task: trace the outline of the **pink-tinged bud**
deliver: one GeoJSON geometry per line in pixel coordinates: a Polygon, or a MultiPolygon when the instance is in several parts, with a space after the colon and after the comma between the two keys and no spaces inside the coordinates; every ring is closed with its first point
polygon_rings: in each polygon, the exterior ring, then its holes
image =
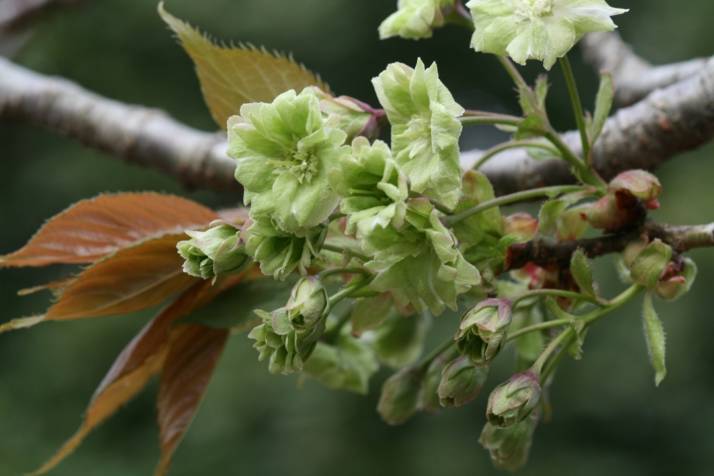
{"type": "Polygon", "coordinates": [[[507,216],[503,218],[504,234],[516,237],[520,241],[528,241],[534,238],[538,230],[538,220],[529,214],[524,212],[519,212],[507,216]]]}
{"type": "Polygon", "coordinates": [[[624,190],[612,191],[595,202],[578,208],[584,218],[589,222],[592,227],[610,232],[615,232],[641,220],[644,216],[644,211],[641,203],[635,196],[624,190]]]}
{"type": "Polygon", "coordinates": [[[441,406],[446,407],[459,407],[471,401],[477,397],[481,390],[486,380],[489,369],[487,365],[476,365],[466,356],[460,356],[453,360],[444,368],[438,388],[438,395],[441,406]]]}
{"type": "Polygon", "coordinates": [[[661,298],[667,300],[675,300],[688,292],[692,285],[697,275],[697,266],[690,258],[685,258],[675,261],[670,261],[658,283],[656,284],[655,289],[656,294],[661,298]]]}
{"type": "Polygon", "coordinates": [[[472,362],[477,363],[488,362],[494,358],[501,348],[511,321],[512,310],[511,302],[503,299],[486,299],[464,314],[455,338],[457,347],[460,353],[470,358],[472,362]]]}
{"type": "Polygon", "coordinates": [[[486,415],[489,423],[497,427],[508,427],[516,424],[528,417],[540,402],[541,394],[541,388],[539,377],[531,370],[513,375],[510,379],[494,389],[489,397],[486,415]]]}
{"type": "Polygon", "coordinates": [[[644,170],[629,170],[618,175],[611,181],[608,188],[613,192],[622,191],[626,191],[644,202],[650,206],[658,206],[657,198],[660,194],[662,190],[661,184],[656,176],[644,170]]]}

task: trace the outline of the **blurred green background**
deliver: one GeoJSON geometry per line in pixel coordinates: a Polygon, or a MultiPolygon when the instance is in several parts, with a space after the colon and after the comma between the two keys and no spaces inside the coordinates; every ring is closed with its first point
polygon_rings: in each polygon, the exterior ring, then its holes
{"type": "MultiPolygon", "coordinates": [[[[701,274],[690,295],[673,304],[657,304],[668,334],[668,378],[655,390],[642,335],[638,302],[598,324],[588,337],[583,361],[566,361],[553,388],[554,419],[539,427],[526,475],[711,475],[714,461],[714,325],[712,299],[714,249],[694,252],[701,274]]],[[[398,429],[383,425],[375,411],[380,375],[367,398],[331,391],[311,382],[298,389],[296,379],[269,375],[244,337],[232,337],[195,422],[176,455],[172,475],[372,475],[497,474],[477,440],[483,421],[485,397],[466,407],[417,418],[398,429]]],[[[510,82],[491,57],[470,52],[467,32],[451,27],[438,32],[432,42],[378,41],[375,27],[395,6],[396,0],[351,1],[347,0],[169,0],[167,9],[221,38],[250,42],[292,53],[323,76],[335,91],[375,102],[370,80],[391,61],[437,60],[443,80],[466,107],[516,112],[510,82]]],[[[157,16],[154,0],[87,0],[78,7],[64,10],[38,25],[35,35],[15,59],[37,71],[69,78],[105,96],[164,109],[182,121],[205,130],[214,128],[201,98],[191,64],[157,16]]],[[[75,430],[89,397],[116,355],[145,322],[145,314],[46,325],[0,336],[0,475],[19,474],[40,464],[75,430]]],[[[131,166],[40,129],[6,121],[0,123],[0,254],[19,248],[46,219],[74,202],[107,191],[152,190],[183,194],[211,205],[234,204],[240,197],[203,191],[187,191],[159,173],[131,166]]],[[[644,56],[656,63],[712,54],[712,1],[613,0],[614,6],[631,8],[632,12],[617,19],[624,37],[644,56]]],[[[52,475],[150,475],[158,454],[153,385],[86,440],[85,444],[52,475]]],[[[668,163],[658,171],[666,191],[655,219],[684,224],[713,220],[714,147],[709,146],[668,163]]],[[[42,311],[48,302],[45,296],[18,298],[15,290],[50,280],[66,270],[0,270],[1,321],[42,311]]],[[[571,128],[560,76],[553,70],[550,104],[557,126],[571,128]]],[[[591,103],[597,77],[573,54],[586,102],[591,103]]],[[[609,258],[598,261],[598,272],[608,293],[619,289],[609,258]]],[[[485,129],[468,129],[463,145],[488,145],[499,138],[485,129]]],[[[505,370],[491,375],[490,386],[506,377],[505,370]]]]}

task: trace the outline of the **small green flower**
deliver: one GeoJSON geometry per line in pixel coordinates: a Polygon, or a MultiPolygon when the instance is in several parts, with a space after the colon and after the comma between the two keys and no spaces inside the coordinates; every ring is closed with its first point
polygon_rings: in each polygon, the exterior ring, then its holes
{"type": "Polygon", "coordinates": [[[308,88],[299,94],[291,90],[280,95],[271,103],[256,103],[246,104],[241,107],[240,116],[232,116],[228,122],[228,133],[229,155],[237,160],[235,176],[245,189],[245,203],[251,205],[251,217],[270,217],[279,229],[289,233],[302,234],[324,222],[336,207],[338,198],[328,185],[327,172],[330,165],[349,152],[349,148],[343,145],[346,135],[343,131],[326,126],[320,107],[320,101],[312,89],[308,88]]]}
{"type": "Polygon", "coordinates": [[[422,61],[418,60],[415,70],[401,63],[393,63],[373,81],[374,88],[392,126],[392,149],[397,163],[410,180],[411,189],[436,200],[450,208],[456,206],[461,195],[461,172],[459,162],[459,138],[463,127],[458,119],[465,110],[456,102],[449,91],[440,80],[436,63],[426,69],[422,61]]]}
{"type": "Polygon", "coordinates": [[[408,39],[422,39],[432,37],[432,29],[444,26],[444,21],[443,8],[453,5],[454,0],[398,0],[398,10],[385,19],[379,27],[379,34],[381,39],[385,39],[397,36],[408,39]]]}
{"type": "Polygon", "coordinates": [[[457,296],[468,291],[481,282],[478,270],[464,258],[458,248],[458,243],[452,232],[441,223],[439,214],[426,199],[411,199],[408,204],[405,220],[405,226],[400,230],[390,227],[382,229],[378,227],[363,240],[363,248],[373,258],[365,265],[377,275],[371,285],[376,291],[391,292],[395,299],[404,304],[410,304],[419,311],[428,309],[437,316],[447,307],[455,310],[457,296]]]}
{"type": "Polygon", "coordinates": [[[285,375],[302,370],[304,362],[309,358],[324,330],[324,325],[318,325],[305,332],[296,331],[291,324],[286,308],[280,308],[270,313],[260,310],[254,311],[262,319],[262,323],[252,329],[248,337],[255,341],[254,347],[259,353],[259,362],[268,359],[268,368],[271,373],[280,373],[285,375]]]}
{"type": "Polygon", "coordinates": [[[325,226],[311,229],[303,236],[296,236],[282,231],[273,225],[269,219],[263,218],[257,218],[251,221],[247,229],[243,232],[244,236],[246,253],[259,263],[262,273],[283,280],[297,268],[301,274],[306,274],[307,268],[317,254],[324,240],[326,230],[325,226]]]}
{"type": "Polygon", "coordinates": [[[178,252],[184,260],[183,268],[184,272],[192,276],[208,279],[223,274],[240,271],[250,261],[245,251],[236,228],[227,224],[216,224],[205,231],[197,231],[187,230],[186,233],[191,239],[178,242],[177,247],[178,252]]]}
{"type": "Polygon", "coordinates": [[[467,5],[473,16],[475,30],[472,40],[472,47],[477,51],[510,57],[516,62],[523,65],[530,59],[543,61],[545,68],[549,70],[558,58],[562,57],[588,32],[613,31],[616,26],[610,17],[624,13],[629,10],[610,7],[605,0],[471,0],[467,5]]]}
{"type": "Polygon", "coordinates": [[[400,228],[404,222],[408,194],[407,179],[399,170],[388,146],[383,141],[377,141],[372,145],[363,137],[357,137],[352,144],[352,154],[342,158],[330,172],[331,187],[343,198],[340,203],[340,211],[348,216],[348,220],[346,232],[350,234],[356,233],[360,238],[369,234],[378,226],[384,228],[392,225],[396,228],[400,228]]]}

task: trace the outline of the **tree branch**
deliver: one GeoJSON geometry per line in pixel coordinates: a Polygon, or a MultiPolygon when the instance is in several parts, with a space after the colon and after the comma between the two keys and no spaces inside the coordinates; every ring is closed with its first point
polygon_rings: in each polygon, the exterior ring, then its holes
{"type": "Polygon", "coordinates": [[[606,71],[612,73],[616,89],[616,102],[621,105],[630,105],[643,98],[653,91],[673,84],[696,75],[707,64],[708,58],[698,58],[686,61],[659,66],[654,66],[644,60],[635,53],[629,45],[625,43],[617,32],[600,32],[586,35],[582,41],[582,45],[584,60],[600,71],[606,71]]]}
{"type": "Polygon", "coordinates": [[[521,268],[528,263],[532,263],[543,266],[548,265],[568,266],[573,253],[579,248],[583,250],[588,257],[593,258],[611,253],[622,252],[630,242],[642,238],[646,238],[650,240],[657,238],[668,244],[679,254],[695,248],[708,247],[714,247],[714,223],[702,225],[682,226],[675,226],[648,222],[640,229],[630,232],[600,236],[602,237],[557,242],[552,240],[542,239],[533,240],[526,243],[513,245],[509,249],[505,271],[521,268]]]}
{"type": "MultiPolygon", "coordinates": [[[[225,155],[226,146],[224,136],[195,130],[179,123],[160,111],[124,104],[98,96],[69,81],[40,75],[0,58],[0,119],[14,117],[61,133],[124,160],[163,171],[190,186],[221,189],[238,187],[233,178],[234,162],[225,155]]],[[[635,168],[652,169],[673,156],[709,142],[714,136],[714,60],[709,60],[696,76],[656,91],[637,104],[620,110],[607,121],[601,138],[593,149],[594,165],[605,178],[610,178],[622,171],[635,168]]],[[[492,182],[499,195],[526,189],[573,182],[568,165],[561,160],[534,160],[521,150],[504,153],[486,163],[482,169],[492,182]]],[[[462,153],[462,166],[469,169],[484,152],[478,150],[462,153]]],[[[580,146],[577,133],[570,132],[563,135],[565,141],[578,152],[580,146]]]]}
{"type": "Polygon", "coordinates": [[[20,118],[75,139],[87,145],[133,163],[157,169],[180,180],[184,184],[191,187],[202,186],[217,189],[236,188],[237,184],[233,178],[234,162],[225,155],[225,141],[221,134],[201,132],[179,123],[161,111],[137,106],[128,105],[98,96],[66,80],[40,75],[0,58],[0,118],[20,118]]]}
{"type": "MultiPolygon", "coordinates": [[[[664,88],[656,90],[643,100],[631,106],[618,110],[606,123],[602,135],[593,148],[593,164],[603,178],[610,179],[620,172],[630,169],[654,169],[663,162],[680,153],[697,148],[711,141],[714,136],[714,58],[707,61],[697,75],[664,88]]],[[[506,152],[486,163],[480,170],[490,178],[499,195],[525,189],[573,182],[572,177],[565,162],[558,160],[534,160],[521,150],[506,152]]],[[[568,132],[563,135],[565,142],[579,153],[580,149],[579,138],[576,132],[568,132]]],[[[477,161],[482,153],[477,150],[462,155],[462,165],[469,166],[477,161]]]]}
{"type": "Polygon", "coordinates": [[[0,55],[10,56],[18,50],[29,36],[31,28],[38,17],[57,6],[66,6],[76,4],[80,0],[0,0],[0,55]]]}

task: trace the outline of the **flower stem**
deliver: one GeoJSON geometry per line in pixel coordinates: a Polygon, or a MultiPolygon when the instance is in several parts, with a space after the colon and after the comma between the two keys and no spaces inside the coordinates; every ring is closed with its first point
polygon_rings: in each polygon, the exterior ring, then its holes
{"type": "Polygon", "coordinates": [[[533,290],[530,290],[518,296],[512,300],[512,306],[515,307],[519,301],[533,297],[548,296],[559,297],[569,299],[587,301],[594,304],[601,304],[597,298],[589,296],[573,291],[557,289],[537,289],[533,290]]]}
{"type": "Polygon", "coordinates": [[[530,91],[530,88],[525,80],[517,68],[509,58],[505,56],[497,56],[500,63],[506,71],[520,91],[530,91]]]}
{"type": "Polygon", "coordinates": [[[586,126],[584,112],[571,64],[567,55],[559,59],[561,68],[563,72],[576,122],[580,135],[582,146],[583,156],[588,164],[591,164],[590,153],[590,142],[586,126]]]}
{"type": "Polygon", "coordinates": [[[495,198],[463,211],[456,214],[445,217],[443,221],[446,226],[451,226],[474,215],[494,207],[516,203],[544,197],[550,197],[568,193],[582,191],[584,187],[581,185],[566,185],[564,186],[553,186],[531,189],[495,198]]]}
{"type": "Polygon", "coordinates": [[[514,332],[507,335],[505,342],[508,342],[516,339],[521,336],[535,331],[544,330],[552,328],[570,324],[573,320],[563,318],[565,319],[558,319],[546,321],[528,326],[522,328],[514,332]]]}
{"type": "Polygon", "coordinates": [[[434,349],[421,360],[417,365],[417,367],[420,367],[425,370],[431,363],[435,359],[442,353],[446,351],[453,346],[455,342],[453,338],[449,338],[441,344],[434,349]]]}
{"type": "Polygon", "coordinates": [[[564,159],[568,162],[575,171],[579,179],[588,184],[596,187],[600,190],[604,189],[606,185],[603,180],[580,159],[562,139],[558,133],[552,129],[545,132],[544,137],[550,141],[559,151],[564,159]]]}
{"type": "Polygon", "coordinates": [[[482,166],[489,160],[495,156],[507,150],[521,148],[535,148],[548,151],[556,155],[559,151],[553,148],[553,146],[539,141],[519,140],[513,140],[499,144],[484,152],[477,162],[474,164],[473,169],[478,169],[482,166]]]}
{"type": "MultiPolygon", "coordinates": [[[[555,338],[551,342],[539,357],[532,367],[539,371],[541,376],[541,382],[545,380],[555,368],[564,353],[571,338],[575,336],[575,329],[571,326],[564,330],[555,338]],[[550,355],[554,353],[557,348],[560,344],[564,344],[545,368],[544,366],[550,355]]],[[[590,325],[597,320],[608,314],[627,303],[641,292],[643,288],[638,285],[633,285],[611,300],[610,300],[606,306],[599,309],[598,308],[576,320],[584,324],[583,329],[590,325]]]]}
{"type": "Polygon", "coordinates": [[[322,245],[321,249],[326,251],[330,251],[338,253],[350,255],[355,257],[365,262],[371,260],[368,256],[342,247],[325,243],[322,245]]]}
{"type": "Polygon", "coordinates": [[[336,268],[328,269],[324,270],[317,275],[321,280],[329,277],[336,274],[360,274],[364,276],[369,276],[370,272],[362,268],[356,267],[347,267],[343,268],[336,268]]]}
{"type": "Polygon", "coordinates": [[[463,125],[508,125],[516,127],[519,125],[522,119],[518,117],[505,114],[489,113],[482,113],[470,114],[467,112],[459,119],[463,125]]]}
{"type": "Polygon", "coordinates": [[[355,292],[360,290],[367,286],[371,283],[372,279],[367,277],[363,277],[363,278],[355,280],[355,282],[351,283],[329,297],[328,302],[328,309],[332,309],[335,305],[355,292]]]}

